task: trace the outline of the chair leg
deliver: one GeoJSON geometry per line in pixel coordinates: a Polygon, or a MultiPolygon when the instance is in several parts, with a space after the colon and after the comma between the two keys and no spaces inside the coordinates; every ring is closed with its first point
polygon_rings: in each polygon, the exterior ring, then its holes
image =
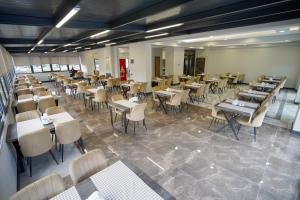
{"type": "Polygon", "coordinates": [[[32,177],[32,158],[31,157],[27,158],[29,159],[29,163],[30,173],[30,177],[32,177]]]}
{"type": "Polygon", "coordinates": [[[59,164],[52,151],[50,149],[49,152],[53,159],[56,163],[58,165],[59,164]]]}
{"type": "Polygon", "coordinates": [[[61,159],[63,163],[63,159],[64,149],[64,144],[61,144],[62,148],[61,149],[61,159]]]}
{"type": "Polygon", "coordinates": [[[135,134],[135,123],[137,122],[134,122],[134,136],[135,134]]]}
{"type": "Polygon", "coordinates": [[[146,123],[145,124],[145,119],[143,119],[143,124],[146,130],[147,130],[146,123]]]}
{"type": "Polygon", "coordinates": [[[211,120],[209,128],[210,128],[215,119],[216,118],[212,118],[212,120],[211,120]]]}
{"type": "Polygon", "coordinates": [[[116,122],[117,116],[117,112],[115,115],[115,118],[114,122],[116,122]]]}
{"type": "Polygon", "coordinates": [[[256,143],[256,135],[257,129],[258,128],[254,127],[254,140],[256,143]]]}

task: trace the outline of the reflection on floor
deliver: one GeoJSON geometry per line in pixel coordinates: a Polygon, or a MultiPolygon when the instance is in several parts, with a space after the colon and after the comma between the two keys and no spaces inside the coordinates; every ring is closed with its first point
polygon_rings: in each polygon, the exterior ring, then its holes
{"type": "MultiPolygon", "coordinates": [[[[151,96],[146,100],[148,104],[146,115],[147,131],[141,126],[137,128],[137,133],[133,136],[133,126],[129,123],[128,135],[111,128],[109,111],[105,108],[98,112],[84,107],[83,101],[62,94],[61,104],[65,107],[72,116],[81,120],[82,130],[84,141],[88,150],[98,148],[102,149],[111,163],[123,158],[127,159],[142,170],[166,189],[178,199],[228,199],[233,200],[252,199],[295,199],[299,198],[300,172],[300,137],[291,135],[287,129],[267,124],[258,129],[257,141],[253,142],[252,129],[243,127],[239,135],[241,141],[236,141],[231,131],[227,128],[222,132],[216,133],[217,125],[209,129],[210,118],[210,110],[206,108],[190,105],[188,109],[176,114],[172,113],[167,115],[161,112],[156,112],[152,107],[151,96]]],[[[116,126],[119,129],[123,128],[118,118],[116,126]]],[[[60,164],[57,169],[65,167],[60,164]]]]}

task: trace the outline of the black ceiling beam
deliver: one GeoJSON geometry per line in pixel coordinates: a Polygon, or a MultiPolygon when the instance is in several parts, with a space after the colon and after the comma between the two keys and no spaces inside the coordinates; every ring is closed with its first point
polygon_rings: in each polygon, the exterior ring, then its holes
{"type": "MultiPolygon", "coordinates": [[[[187,25],[196,21],[203,21],[208,20],[214,18],[223,17],[231,14],[240,13],[257,9],[258,8],[266,8],[270,6],[279,5],[281,5],[292,1],[282,0],[256,0],[248,1],[250,0],[246,0],[244,1],[220,7],[207,11],[201,12],[172,19],[162,21],[154,24],[147,27],[148,30],[157,28],[165,26],[172,24],[180,23],[184,23],[187,25]]],[[[266,13],[269,10],[265,10],[266,13]]]]}
{"type": "MultiPolygon", "coordinates": [[[[0,44],[34,44],[38,42],[36,39],[29,39],[13,38],[0,38],[0,44]]],[[[66,42],[65,40],[55,39],[46,39],[48,40],[44,40],[43,44],[65,44],[66,42]]]]}
{"type": "MultiPolygon", "coordinates": [[[[285,5],[274,5],[274,7],[269,7],[269,9],[259,8],[255,10],[249,10],[241,13],[241,12],[232,13],[232,14],[224,16],[221,16],[217,18],[212,18],[205,20],[197,21],[194,23],[189,24],[178,28],[171,31],[178,32],[198,28],[198,29],[204,27],[208,27],[213,25],[224,24],[235,21],[240,21],[244,20],[246,22],[247,19],[251,19],[253,18],[257,19],[257,23],[259,23],[259,19],[263,18],[267,16],[279,15],[283,16],[284,15],[289,15],[289,13],[296,12],[300,12],[300,2],[295,1],[285,5]]],[[[290,17],[290,19],[292,18],[294,17],[290,17]]]]}
{"type": "Polygon", "coordinates": [[[192,0],[164,0],[160,2],[152,5],[150,5],[142,9],[136,9],[133,11],[129,13],[124,15],[117,19],[112,21],[109,23],[111,28],[115,29],[129,24],[141,19],[145,18],[145,17],[153,15],[166,10],[183,4],[192,0]]]}

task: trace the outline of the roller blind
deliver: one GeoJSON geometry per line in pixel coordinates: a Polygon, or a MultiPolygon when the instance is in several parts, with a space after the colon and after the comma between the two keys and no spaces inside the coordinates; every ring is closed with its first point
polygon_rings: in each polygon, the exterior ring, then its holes
{"type": "Polygon", "coordinates": [[[59,64],[59,57],[50,57],[50,60],[51,64],[59,64]]]}
{"type": "Polygon", "coordinates": [[[15,56],[13,57],[15,65],[17,66],[30,65],[31,63],[30,64],[30,59],[29,57],[21,56],[15,56]]]}
{"type": "Polygon", "coordinates": [[[59,64],[68,64],[68,60],[67,57],[59,57],[59,64]]]}
{"type": "Polygon", "coordinates": [[[51,62],[50,57],[41,57],[41,63],[44,64],[51,64],[51,62]]]}
{"type": "Polygon", "coordinates": [[[78,56],[72,56],[68,57],[68,64],[77,65],[81,64],[80,63],[79,58],[78,56]]]}
{"type": "Polygon", "coordinates": [[[40,57],[36,56],[32,56],[31,58],[30,56],[30,63],[33,65],[41,65],[42,64],[41,61],[40,57]]]}

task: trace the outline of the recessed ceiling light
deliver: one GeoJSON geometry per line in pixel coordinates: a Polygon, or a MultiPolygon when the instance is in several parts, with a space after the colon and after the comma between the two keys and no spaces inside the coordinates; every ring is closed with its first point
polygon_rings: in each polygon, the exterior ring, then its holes
{"type": "Polygon", "coordinates": [[[43,39],[42,39],[36,44],[40,45],[39,44],[43,43],[43,39]]]}
{"type": "Polygon", "coordinates": [[[100,44],[110,42],[110,40],[103,40],[105,41],[100,41],[95,44],[100,44]]]}
{"type": "Polygon", "coordinates": [[[35,50],[34,46],[31,50],[32,51],[34,51],[35,50]]]}
{"type": "Polygon", "coordinates": [[[77,13],[80,9],[81,8],[77,6],[71,10],[60,22],[56,25],[56,28],[59,28],[64,24],[77,13]]]}
{"type": "Polygon", "coordinates": [[[159,34],[148,36],[143,37],[145,38],[145,39],[157,37],[168,35],[168,33],[161,33],[163,34],[159,34]]]}
{"type": "Polygon", "coordinates": [[[69,50],[65,50],[62,52],[67,52],[69,50]]]}
{"type": "Polygon", "coordinates": [[[293,26],[288,29],[291,31],[298,31],[299,30],[299,26],[293,26]]]}
{"type": "Polygon", "coordinates": [[[171,28],[178,27],[183,25],[183,23],[177,23],[179,24],[175,24],[171,25],[158,28],[154,29],[151,29],[146,31],[147,33],[151,32],[160,31],[158,30],[163,30],[171,28]]]}
{"type": "Polygon", "coordinates": [[[87,50],[92,49],[90,47],[86,47],[85,50],[87,50]]]}
{"type": "Polygon", "coordinates": [[[196,47],[190,47],[188,48],[194,49],[196,47]]]}
{"type": "Polygon", "coordinates": [[[46,54],[49,52],[44,52],[46,54]]]}
{"type": "Polygon", "coordinates": [[[83,47],[77,47],[74,49],[79,49],[83,47]]]}
{"type": "Polygon", "coordinates": [[[30,51],[26,52],[29,54],[32,52],[30,51]]]}
{"type": "Polygon", "coordinates": [[[75,52],[77,52],[77,50],[72,51],[75,52]]]}
{"type": "Polygon", "coordinates": [[[93,38],[106,33],[110,32],[110,30],[106,30],[101,32],[100,32],[96,34],[90,36],[90,38],[93,38]]]}
{"type": "Polygon", "coordinates": [[[281,33],[282,33],[286,32],[283,30],[278,31],[281,33]]]}
{"type": "Polygon", "coordinates": [[[285,40],[285,42],[291,42],[289,40],[285,40]]]}
{"type": "Polygon", "coordinates": [[[64,47],[70,46],[73,45],[69,43],[69,44],[64,45],[64,47]]]}
{"type": "Polygon", "coordinates": [[[199,47],[199,49],[204,49],[204,47],[199,47]]]}
{"type": "Polygon", "coordinates": [[[56,50],[57,49],[53,49],[51,50],[52,52],[56,50]]]}

